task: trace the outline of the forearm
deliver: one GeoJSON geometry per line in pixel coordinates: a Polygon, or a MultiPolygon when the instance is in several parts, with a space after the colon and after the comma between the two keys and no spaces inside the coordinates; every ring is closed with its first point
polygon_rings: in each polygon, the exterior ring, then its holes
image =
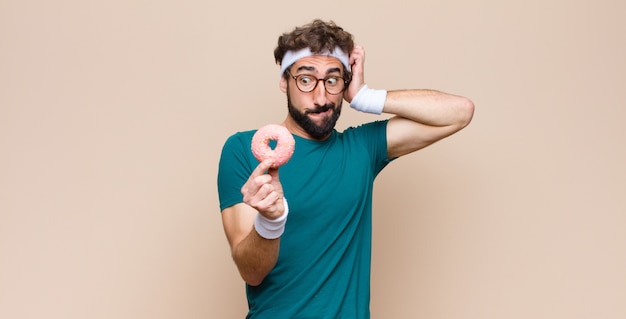
{"type": "Polygon", "coordinates": [[[240,203],[222,210],[222,217],[224,230],[228,240],[231,250],[232,257],[238,269],[243,280],[250,285],[259,285],[265,277],[273,268],[277,261],[280,242],[280,237],[273,239],[268,239],[261,237],[256,229],[255,222],[259,212],[245,203],[240,203]]]}
{"type": "Polygon", "coordinates": [[[468,124],[471,120],[473,113],[473,104],[469,99],[454,95],[432,90],[396,90],[387,92],[387,97],[384,106],[383,112],[396,115],[413,121],[422,124],[435,127],[439,127],[454,126],[460,129],[468,124]]]}
{"type": "Polygon", "coordinates": [[[237,266],[241,276],[245,282],[253,286],[259,285],[275,265],[278,257],[280,242],[280,238],[272,239],[266,239],[262,237],[253,229],[246,237],[233,248],[232,253],[234,261],[237,266]]]}
{"type": "Polygon", "coordinates": [[[244,201],[225,209],[222,213],[224,228],[231,247],[232,256],[244,281],[253,286],[259,285],[273,268],[277,262],[280,243],[280,238],[283,233],[289,211],[287,201],[284,197],[278,175],[278,169],[270,167],[272,160],[265,160],[257,166],[241,189],[244,201]]]}
{"type": "Polygon", "coordinates": [[[394,158],[408,154],[432,144],[462,129],[469,124],[473,116],[474,106],[469,99],[462,97],[431,90],[400,90],[388,92],[384,104],[383,112],[396,115],[389,122],[387,126],[387,141],[389,158],[394,158]]]}

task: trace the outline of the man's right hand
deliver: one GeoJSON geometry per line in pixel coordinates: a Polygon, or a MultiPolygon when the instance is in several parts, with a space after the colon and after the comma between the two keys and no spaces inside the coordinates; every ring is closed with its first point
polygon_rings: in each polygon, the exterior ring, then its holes
{"type": "Polygon", "coordinates": [[[276,219],[283,215],[285,209],[283,199],[283,190],[279,178],[278,168],[270,168],[273,161],[269,159],[262,162],[257,166],[241,189],[244,203],[256,209],[260,214],[269,219],[276,219]]]}

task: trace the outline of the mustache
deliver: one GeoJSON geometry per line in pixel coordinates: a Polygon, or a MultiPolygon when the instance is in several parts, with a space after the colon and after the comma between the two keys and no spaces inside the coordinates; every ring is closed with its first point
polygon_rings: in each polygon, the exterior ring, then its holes
{"type": "Polygon", "coordinates": [[[333,103],[329,103],[321,106],[318,106],[314,109],[308,109],[304,112],[307,114],[313,114],[325,112],[332,109],[333,110],[335,109],[335,105],[333,103]]]}

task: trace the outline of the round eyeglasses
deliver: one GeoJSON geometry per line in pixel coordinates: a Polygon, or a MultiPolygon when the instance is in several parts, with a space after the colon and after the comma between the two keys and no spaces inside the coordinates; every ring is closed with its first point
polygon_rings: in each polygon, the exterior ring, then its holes
{"type": "Polygon", "coordinates": [[[301,74],[296,76],[292,75],[288,70],[287,72],[291,78],[292,77],[295,80],[296,86],[301,92],[307,93],[313,91],[321,80],[327,93],[334,95],[342,93],[349,82],[339,76],[329,76],[322,79],[319,79],[314,76],[306,74],[301,74]]]}

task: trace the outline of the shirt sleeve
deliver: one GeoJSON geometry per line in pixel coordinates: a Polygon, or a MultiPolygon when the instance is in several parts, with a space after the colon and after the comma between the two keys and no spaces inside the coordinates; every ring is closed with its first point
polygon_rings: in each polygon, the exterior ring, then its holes
{"type": "Polygon", "coordinates": [[[386,131],[388,120],[380,120],[363,124],[356,128],[354,132],[358,132],[358,136],[370,151],[369,153],[373,171],[377,174],[388,164],[394,159],[388,159],[387,146],[387,136],[386,131]]]}
{"type": "Polygon", "coordinates": [[[241,188],[247,180],[254,168],[251,163],[250,159],[251,155],[250,147],[250,143],[246,141],[246,134],[242,133],[236,133],[227,139],[223,146],[219,162],[218,174],[217,178],[218,190],[220,205],[220,211],[243,201],[243,196],[241,193],[241,188]]]}

